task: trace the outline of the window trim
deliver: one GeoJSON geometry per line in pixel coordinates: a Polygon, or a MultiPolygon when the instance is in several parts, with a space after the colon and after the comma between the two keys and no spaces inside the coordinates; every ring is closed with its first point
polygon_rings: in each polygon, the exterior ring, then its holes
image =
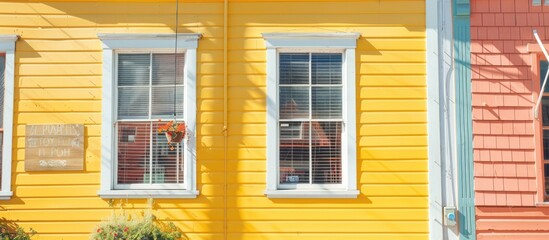
{"type": "Polygon", "coordinates": [[[101,184],[98,195],[104,198],[196,198],[199,193],[196,186],[196,83],[196,58],[198,42],[202,35],[198,33],[191,33],[177,34],[177,50],[185,52],[184,73],[184,110],[184,117],[190,136],[184,158],[187,166],[184,166],[185,176],[184,182],[187,188],[179,190],[169,189],[127,189],[115,189],[115,182],[116,170],[113,165],[116,153],[115,128],[116,109],[115,105],[116,101],[116,75],[116,58],[117,52],[137,51],[174,50],[176,34],[99,34],[98,36],[102,42],[103,54],[103,78],[102,131],[101,178],[101,184]]]}
{"type": "Polygon", "coordinates": [[[14,84],[15,62],[15,54],[16,42],[19,38],[19,35],[9,34],[0,34],[0,52],[5,54],[4,89],[4,111],[3,116],[4,130],[2,156],[2,165],[0,195],[0,200],[9,200],[13,195],[11,188],[12,153],[12,149],[13,141],[12,137],[13,133],[13,119],[14,97],[14,84]]]}
{"type": "Polygon", "coordinates": [[[355,53],[357,39],[361,37],[359,33],[262,33],[267,49],[267,117],[267,141],[267,155],[266,186],[265,195],[270,198],[356,198],[360,192],[357,190],[356,167],[357,156],[356,137],[356,102],[355,93],[356,89],[355,53]],[[343,120],[342,141],[342,184],[331,184],[312,185],[302,189],[283,189],[279,183],[278,144],[279,140],[278,133],[278,57],[280,52],[330,52],[339,51],[343,52],[342,111],[343,120]]]}

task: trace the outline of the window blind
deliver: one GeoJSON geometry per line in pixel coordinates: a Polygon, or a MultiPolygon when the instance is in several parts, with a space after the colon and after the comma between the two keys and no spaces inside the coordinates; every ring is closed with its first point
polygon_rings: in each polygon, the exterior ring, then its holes
{"type": "Polygon", "coordinates": [[[184,70],[184,54],[154,53],[122,53],[118,55],[117,76],[117,93],[118,97],[117,110],[118,115],[117,128],[117,183],[119,187],[138,186],[146,187],[155,184],[163,184],[164,188],[170,184],[183,184],[183,144],[178,144],[174,150],[170,150],[164,133],[158,133],[157,129],[161,125],[174,118],[174,106],[176,119],[182,121],[183,116],[184,70]],[[177,57],[177,69],[175,62],[177,57]]]}
{"type": "Polygon", "coordinates": [[[279,62],[279,168],[280,184],[336,184],[342,182],[341,169],[341,155],[342,111],[342,71],[343,57],[341,53],[279,53],[279,62]]]}

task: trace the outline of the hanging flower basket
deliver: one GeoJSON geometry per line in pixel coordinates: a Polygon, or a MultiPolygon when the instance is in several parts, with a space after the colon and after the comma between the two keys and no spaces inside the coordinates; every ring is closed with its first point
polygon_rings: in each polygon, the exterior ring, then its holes
{"type": "Polygon", "coordinates": [[[182,141],[186,136],[186,132],[187,128],[185,122],[177,122],[171,121],[167,123],[158,127],[158,132],[160,133],[164,132],[171,150],[174,150],[174,145],[178,144],[176,143],[181,143],[182,141]]]}

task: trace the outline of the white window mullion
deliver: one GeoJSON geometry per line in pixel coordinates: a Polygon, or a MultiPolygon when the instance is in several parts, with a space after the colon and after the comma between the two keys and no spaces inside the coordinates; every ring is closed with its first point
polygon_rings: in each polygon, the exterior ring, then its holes
{"type": "Polygon", "coordinates": [[[312,137],[313,139],[312,130],[312,78],[312,53],[309,53],[309,82],[308,86],[309,98],[309,117],[308,121],[309,123],[309,147],[308,145],[309,151],[309,184],[313,184],[313,166],[312,137]]]}
{"type": "MultiPolygon", "coordinates": [[[[149,131],[149,142],[150,146],[149,157],[149,184],[151,184],[152,186],[153,180],[153,153],[154,149],[153,138],[153,123],[152,121],[148,123],[150,124],[149,131]]],[[[152,97],[153,99],[152,90],[152,71],[153,67],[152,63],[153,59],[153,55],[151,51],[150,55],[149,68],[149,93],[148,114],[148,118],[151,119],[152,117],[152,97]]]]}

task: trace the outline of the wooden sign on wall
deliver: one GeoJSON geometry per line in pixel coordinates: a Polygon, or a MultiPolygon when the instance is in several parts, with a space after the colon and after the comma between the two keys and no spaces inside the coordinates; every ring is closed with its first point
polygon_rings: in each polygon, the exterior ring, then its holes
{"type": "Polygon", "coordinates": [[[82,124],[50,124],[46,125],[26,125],[25,154],[25,171],[53,171],[76,170],[83,170],[84,148],[84,128],[82,124]]]}

